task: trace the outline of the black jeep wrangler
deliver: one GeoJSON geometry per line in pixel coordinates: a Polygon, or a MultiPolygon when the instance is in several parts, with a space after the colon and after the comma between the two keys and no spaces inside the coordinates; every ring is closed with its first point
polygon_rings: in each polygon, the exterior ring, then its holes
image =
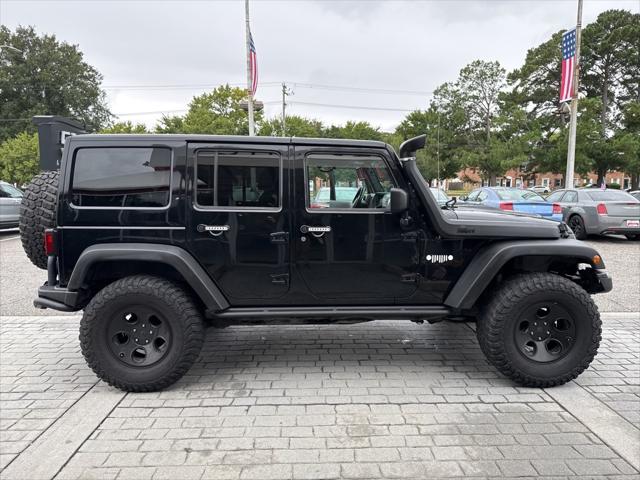
{"type": "Polygon", "coordinates": [[[423,136],[404,142],[398,156],[390,145],[374,141],[291,138],[185,135],[84,135],[67,136],[58,169],[45,170],[26,188],[21,217],[22,242],[31,261],[48,271],[48,281],[39,288],[35,306],[66,311],[85,310],[80,327],[81,349],[89,365],[102,380],[126,391],[150,391],[164,388],[179,379],[196,360],[203,344],[205,324],[219,325],[307,322],[354,322],[381,319],[424,321],[477,321],[477,335],[483,352],[495,367],[520,385],[546,387],[568,382],[587,368],[597,351],[601,335],[601,319],[590,294],[612,290],[602,259],[594,249],[576,239],[565,224],[519,214],[438,205],[418,170],[414,155],[425,144],[423,136]]]}

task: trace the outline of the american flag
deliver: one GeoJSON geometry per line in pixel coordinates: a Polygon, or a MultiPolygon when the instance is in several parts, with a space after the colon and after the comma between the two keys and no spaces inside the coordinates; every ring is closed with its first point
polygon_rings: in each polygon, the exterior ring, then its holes
{"type": "Polygon", "coordinates": [[[257,90],[258,82],[258,73],[257,58],[255,46],[251,32],[249,30],[249,56],[251,75],[251,92],[252,96],[255,96],[257,90]]]}
{"type": "Polygon", "coordinates": [[[560,103],[566,102],[571,100],[573,96],[574,78],[574,71],[576,59],[576,30],[572,29],[564,33],[562,37],[562,67],[560,93],[560,103]]]}

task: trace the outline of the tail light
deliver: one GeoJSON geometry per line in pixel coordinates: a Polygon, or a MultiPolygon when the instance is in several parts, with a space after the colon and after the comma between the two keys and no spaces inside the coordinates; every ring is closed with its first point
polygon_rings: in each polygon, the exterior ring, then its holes
{"type": "Polygon", "coordinates": [[[47,256],[54,255],[56,254],[56,234],[55,230],[47,229],[46,231],[45,229],[44,244],[45,252],[47,256]]]}
{"type": "Polygon", "coordinates": [[[606,206],[604,203],[599,203],[596,208],[597,210],[598,215],[606,215],[608,214],[606,206]]]}
{"type": "Polygon", "coordinates": [[[554,203],[552,207],[552,214],[562,214],[562,209],[560,205],[556,203],[554,203]]]}
{"type": "Polygon", "coordinates": [[[511,202],[502,202],[498,205],[501,210],[508,211],[513,211],[513,203],[511,202]]]}

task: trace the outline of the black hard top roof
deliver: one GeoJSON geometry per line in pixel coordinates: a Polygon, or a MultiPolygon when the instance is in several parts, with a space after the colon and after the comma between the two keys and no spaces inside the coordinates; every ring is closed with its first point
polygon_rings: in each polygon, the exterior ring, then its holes
{"type": "Polygon", "coordinates": [[[214,142],[218,143],[273,144],[312,145],[325,146],[346,146],[380,148],[386,148],[387,144],[381,141],[367,140],[320,138],[256,136],[221,135],[181,134],[83,134],[71,137],[73,142],[98,141],[129,141],[152,142],[160,140],[181,141],[200,143],[214,142]]]}

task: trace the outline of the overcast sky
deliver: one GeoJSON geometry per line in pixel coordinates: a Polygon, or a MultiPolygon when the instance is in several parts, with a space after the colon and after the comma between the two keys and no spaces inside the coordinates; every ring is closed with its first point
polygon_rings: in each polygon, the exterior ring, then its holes
{"type": "MultiPolygon", "coordinates": [[[[368,121],[385,130],[392,130],[409,110],[426,107],[430,91],[445,81],[454,80],[461,67],[475,59],[498,60],[508,71],[521,65],[528,49],[548,39],[553,32],[575,25],[577,0],[449,0],[403,1],[251,0],[251,24],[258,55],[260,82],[257,97],[264,102],[267,117],[280,114],[280,83],[285,80],[295,94],[289,98],[288,112],[339,124],[351,119],[368,121]]],[[[0,0],[0,22],[12,29],[19,25],[32,25],[41,33],[54,33],[59,39],[79,46],[88,62],[102,72],[111,110],[123,120],[141,121],[152,127],[162,113],[184,113],[190,98],[223,83],[246,85],[244,1],[185,0],[0,0]]],[[[605,9],[620,8],[640,13],[640,0],[584,0],[584,23],[590,23],[605,9]]]]}

